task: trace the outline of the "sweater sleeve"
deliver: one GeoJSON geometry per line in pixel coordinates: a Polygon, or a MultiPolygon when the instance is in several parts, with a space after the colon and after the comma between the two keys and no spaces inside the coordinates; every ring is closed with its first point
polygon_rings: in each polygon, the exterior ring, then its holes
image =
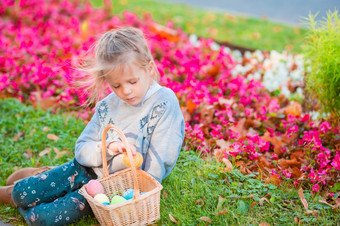
{"type": "Polygon", "coordinates": [[[168,103],[164,112],[153,131],[150,142],[148,153],[145,158],[144,170],[150,174],[156,179],[160,182],[166,177],[167,177],[173,168],[178,158],[182,145],[184,137],[184,120],[176,97],[173,93],[173,96],[168,103]]]}
{"type": "MultiPolygon", "coordinates": [[[[102,131],[99,119],[97,108],[90,121],[80,135],[76,142],[75,149],[75,157],[78,163],[85,166],[90,167],[98,167],[102,165],[101,145],[101,141],[102,131]]],[[[115,155],[111,154],[107,150],[107,161],[111,160],[115,155]]],[[[107,146],[109,142],[112,142],[110,138],[106,140],[107,146]]]]}

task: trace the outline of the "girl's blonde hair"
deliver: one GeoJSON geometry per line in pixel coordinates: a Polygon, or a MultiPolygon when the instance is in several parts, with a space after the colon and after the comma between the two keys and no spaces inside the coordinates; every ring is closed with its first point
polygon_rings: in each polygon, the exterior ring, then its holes
{"type": "Polygon", "coordinates": [[[89,95],[87,102],[88,106],[93,106],[97,101],[101,99],[104,90],[107,86],[106,75],[113,71],[118,71],[122,70],[131,63],[135,63],[144,70],[151,64],[155,66],[153,71],[152,76],[154,80],[158,81],[159,73],[153,61],[152,55],[142,31],[136,28],[130,27],[114,29],[102,34],[94,46],[94,60],[88,61],[82,65],[80,70],[85,71],[88,76],[86,76],[86,80],[83,79],[79,84],[89,95]]]}

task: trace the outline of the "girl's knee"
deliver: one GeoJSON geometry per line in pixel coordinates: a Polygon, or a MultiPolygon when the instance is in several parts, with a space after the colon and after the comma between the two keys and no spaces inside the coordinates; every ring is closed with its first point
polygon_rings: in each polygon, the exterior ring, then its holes
{"type": "Polygon", "coordinates": [[[14,187],[12,191],[12,198],[14,202],[18,207],[27,208],[35,200],[32,200],[30,192],[30,183],[28,183],[28,179],[24,179],[15,183],[14,187]]]}

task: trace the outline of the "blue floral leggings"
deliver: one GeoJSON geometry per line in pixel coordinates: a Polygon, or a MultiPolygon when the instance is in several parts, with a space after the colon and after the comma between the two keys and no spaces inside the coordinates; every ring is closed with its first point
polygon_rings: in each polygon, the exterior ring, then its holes
{"type": "Polygon", "coordinates": [[[21,214],[29,225],[63,225],[72,223],[78,221],[83,217],[92,213],[90,206],[84,197],[78,193],[78,190],[91,179],[96,179],[97,177],[92,169],[82,166],[74,158],[73,160],[50,170],[35,176],[29,177],[21,180],[16,183],[12,192],[12,196],[14,201],[18,207],[21,214]]]}

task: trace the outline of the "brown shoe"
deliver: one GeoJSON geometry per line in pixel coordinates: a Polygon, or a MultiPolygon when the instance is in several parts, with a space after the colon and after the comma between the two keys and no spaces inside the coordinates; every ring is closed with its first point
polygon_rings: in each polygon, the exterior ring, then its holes
{"type": "Polygon", "coordinates": [[[12,193],[11,195],[14,185],[9,185],[11,186],[0,186],[0,203],[4,203],[9,204],[15,206],[16,206],[12,198],[12,193]]]}
{"type": "Polygon", "coordinates": [[[35,168],[25,168],[18,170],[10,175],[7,180],[6,185],[12,185],[17,181],[27,177],[34,176],[44,172],[53,168],[54,167],[47,166],[43,166],[45,167],[35,168]]]}

